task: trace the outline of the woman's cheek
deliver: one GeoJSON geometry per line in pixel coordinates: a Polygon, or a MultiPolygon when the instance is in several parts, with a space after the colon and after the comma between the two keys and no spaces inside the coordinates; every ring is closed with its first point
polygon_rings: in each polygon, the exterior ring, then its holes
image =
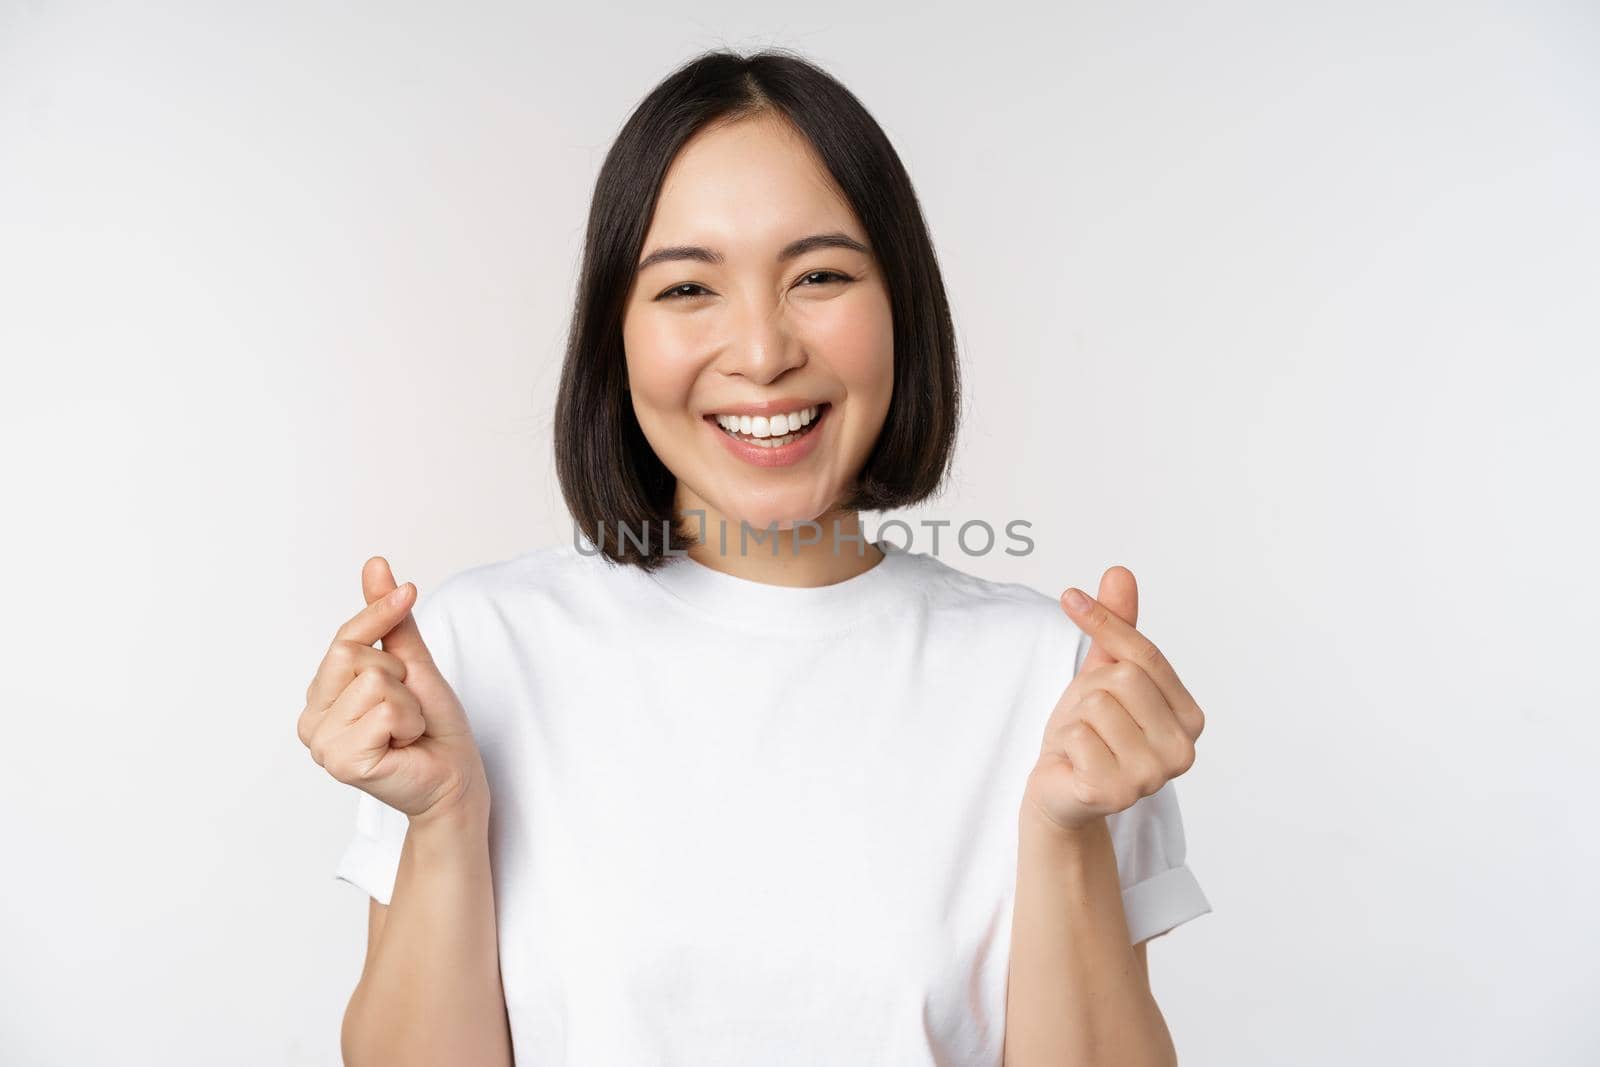
{"type": "Polygon", "coordinates": [[[815,319],[814,352],[825,353],[829,368],[844,382],[849,393],[869,406],[886,406],[893,379],[893,322],[887,298],[880,289],[862,291],[833,302],[829,314],[815,319]]]}
{"type": "Polygon", "coordinates": [[[623,331],[630,388],[635,393],[635,402],[659,408],[682,408],[686,405],[693,385],[697,364],[696,353],[701,350],[699,342],[684,329],[670,324],[637,325],[623,331]]]}

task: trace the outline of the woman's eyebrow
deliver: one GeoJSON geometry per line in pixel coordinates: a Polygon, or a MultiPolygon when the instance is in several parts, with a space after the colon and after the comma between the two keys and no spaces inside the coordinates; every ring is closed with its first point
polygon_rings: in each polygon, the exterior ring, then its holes
{"type": "MultiPolygon", "coordinates": [[[[777,255],[777,262],[783,263],[820,248],[841,248],[870,255],[870,250],[860,242],[841,232],[814,234],[796,240],[783,247],[777,255]]],[[[671,246],[657,249],[643,258],[636,269],[640,272],[657,263],[676,260],[692,260],[717,265],[723,262],[724,258],[720,252],[701,246],[671,246]]]]}

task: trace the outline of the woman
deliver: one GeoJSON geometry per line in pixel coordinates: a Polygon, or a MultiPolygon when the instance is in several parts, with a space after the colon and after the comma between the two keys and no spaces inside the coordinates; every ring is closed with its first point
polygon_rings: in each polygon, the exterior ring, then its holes
{"type": "Polygon", "coordinates": [[[1172,1044],[1148,986],[1143,942],[1210,909],[1187,866],[1172,779],[1190,765],[1203,716],[1168,664],[1135,627],[1133,575],[1113,567],[1094,601],[1070,589],[1059,604],[1025,586],[988,581],[862,532],[858,512],[911,506],[933,494],[950,465],[959,391],[953,330],[931,243],[908,177],[881,130],[846,88],[791,53],[708,53],[678,69],[644,100],[620,134],[598,176],[571,338],[557,401],[556,458],[576,542],[461,571],[419,602],[377,556],[362,569],[367,607],[341,627],[309,690],[299,733],[320,766],[360,790],[357,829],[336,873],[371,895],[367,959],[344,1020],[347,1063],[575,1064],[1027,1064],[1172,1062],[1172,1044]]]}

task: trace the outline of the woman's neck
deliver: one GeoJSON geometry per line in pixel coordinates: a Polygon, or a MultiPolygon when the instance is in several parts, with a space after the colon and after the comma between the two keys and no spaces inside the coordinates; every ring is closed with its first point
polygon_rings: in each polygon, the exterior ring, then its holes
{"type": "Polygon", "coordinates": [[[884,554],[863,535],[857,511],[831,509],[808,523],[800,520],[787,528],[759,527],[726,516],[707,502],[680,492],[676,506],[685,519],[681,524],[692,534],[699,534],[704,540],[686,550],[689,558],[706,567],[750,581],[771,585],[798,587],[818,587],[842,582],[873,568],[882,560],[884,554]],[[704,513],[704,526],[700,522],[696,511],[704,513]]]}

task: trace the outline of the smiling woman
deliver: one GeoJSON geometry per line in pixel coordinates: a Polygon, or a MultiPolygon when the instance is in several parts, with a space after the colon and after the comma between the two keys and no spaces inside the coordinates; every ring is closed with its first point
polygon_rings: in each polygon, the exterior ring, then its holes
{"type": "Polygon", "coordinates": [[[742,518],[757,528],[791,529],[796,519],[828,522],[851,509],[840,506],[879,435],[894,392],[895,344],[889,287],[853,212],[804,137],[769,111],[701,130],[679,150],[663,181],[645,245],[651,248],[629,294],[621,327],[633,412],[653,453],[676,477],[675,515],[699,510],[713,529],[742,518]],[[749,444],[715,428],[717,416],[738,417],[749,444]],[[784,420],[778,446],[769,445],[774,419],[784,420]],[[808,413],[822,408],[828,417],[814,420],[808,413]]]}
{"type": "Polygon", "coordinates": [[[916,505],[936,491],[953,458],[961,387],[953,326],[932,242],[909,178],[880,127],[847,88],[799,57],[771,52],[750,58],[713,54],[699,57],[665,79],[625,124],[596,181],[576,314],[557,401],[555,446],[559,479],[577,528],[608,557],[654,570],[671,550],[697,551],[689,514],[704,528],[746,519],[756,528],[792,529],[797,519],[856,531],[854,513],[916,505]],[[800,415],[795,440],[766,446],[719,436],[715,416],[749,416],[758,441],[756,416],[800,415]],[[809,407],[824,411],[815,433],[799,434],[809,407]],[[642,546],[616,535],[617,530],[640,531],[642,546]]]}
{"type": "Polygon", "coordinates": [[[672,74],[637,107],[598,176],[556,413],[554,455],[577,541],[466,569],[419,601],[374,559],[362,575],[368,606],[342,627],[309,692],[300,733],[321,765],[360,790],[356,829],[336,873],[370,895],[368,959],[345,1020],[346,1062],[569,1065],[820,1064],[927,1067],[1040,1067],[1115,1052],[1125,1062],[1162,1063],[1173,1049],[1144,972],[1144,942],[1210,909],[1189,867],[1172,778],[1188,768],[1203,717],[1170,665],[1138,631],[1131,573],[1113,568],[1095,600],[1066,599],[964,573],[934,557],[861,536],[859,512],[915,505],[936,492],[952,460],[960,386],[951,318],[931,241],[900,159],[859,101],[828,74],[792,54],[705,54],[672,74]]]}

